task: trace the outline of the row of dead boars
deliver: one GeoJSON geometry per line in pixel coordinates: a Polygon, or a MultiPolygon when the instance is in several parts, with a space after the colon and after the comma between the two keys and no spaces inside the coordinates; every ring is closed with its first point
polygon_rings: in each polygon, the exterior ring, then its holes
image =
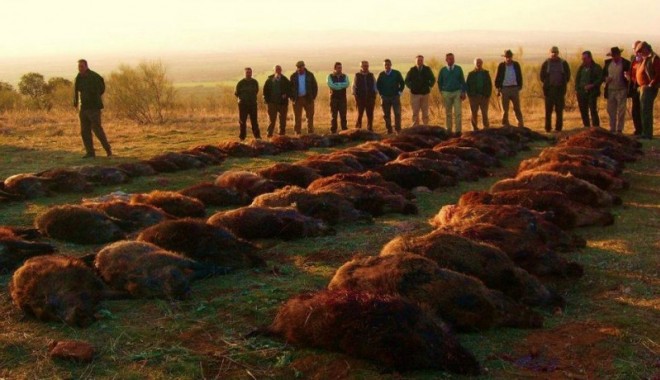
{"type": "MultiPolygon", "coordinates": [[[[574,135],[543,152],[538,158],[524,161],[516,178],[497,182],[489,192],[466,192],[457,204],[443,207],[430,223],[437,229],[423,236],[401,236],[388,243],[376,257],[357,257],[339,268],[326,290],[289,299],[280,309],[272,324],[256,332],[281,337],[293,344],[341,351],[398,370],[432,368],[467,374],[479,374],[480,367],[473,355],[460,345],[450,330],[471,331],[500,326],[531,328],[542,327],[543,317],[530,307],[564,307],[564,299],[541,282],[548,277],[568,278],[583,274],[581,265],[567,260],[562,253],[584,246],[584,240],[565,231],[571,227],[614,222],[607,208],[622,201],[609,192],[628,186],[619,176],[624,162],[635,158],[639,148],[633,142],[595,129],[574,135]],[[571,165],[602,170],[608,177],[584,169],[584,179],[563,172],[571,165]],[[601,188],[590,181],[606,186],[621,182],[621,187],[601,188]],[[548,170],[555,161],[563,163],[556,171],[548,170]]],[[[526,148],[526,143],[540,136],[525,128],[504,128],[468,133],[450,140],[442,128],[417,126],[393,138],[313,156],[292,164],[276,164],[257,172],[225,171],[212,183],[203,183],[176,193],[159,191],[116,199],[53,207],[37,217],[34,226],[47,237],[83,244],[102,244],[122,239],[83,259],[57,255],[33,257],[14,273],[10,285],[13,302],[23,310],[43,320],[63,321],[73,325],[91,324],[98,301],[119,297],[185,298],[190,292],[190,283],[197,279],[265,264],[251,239],[312,237],[334,233],[332,224],[364,220],[391,212],[410,214],[418,212],[412,190],[421,186],[431,189],[481,177],[502,158],[526,148]],[[207,206],[243,205],[251,201],[250,205],[216,213],[206,219],[207,206]],[[71,281],[71,272],[87,280],[71,281]]]]}
{"type": "Polygon", "coordinates": [[[118,185],[129,182],[131,178],[205,167],[211,165],[220,165],[227,157],[256,157],[262,155],[274,155],[295,150],[306,150],[313,147],[330,147],[366,139],[380,139],[378,135],[370,132],[350,130],[334,135],[307,135],[299,137],[275,136],[270,141],[254,140],[248,143],[230,142],[223,142],[217,145],[202,145],[179,152],[167,152],[148,159],[135,162],[118,164],[114,166],[96,166],[90,165],[67,168],[55,168],[36,173],[24,173],[13,175],[0,182],[0,202],[34,199],[57,193],[85,193],[90,191],[96,186],[118,185]]]}

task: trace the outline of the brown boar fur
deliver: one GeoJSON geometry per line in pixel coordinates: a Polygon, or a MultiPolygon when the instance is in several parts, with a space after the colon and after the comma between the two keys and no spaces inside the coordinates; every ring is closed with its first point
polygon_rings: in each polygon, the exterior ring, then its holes
{"type": "Polygon", "coordinates": [[[458,178],[460,177],[459,171],[455,168],[451,166],[446,164],[444,161],[420,157],[411,157],[409,158],[397,159],[394,161],[387,164],[386,165],[398,164],[396,163],[402,164],[419,167],[419,168],[428,169],[432,170],[442,175],[458,178]]]}
{"type": "Polygon", "coordinates": [[[316,134],[307,134],[299,136],[299,140],[300,140],[308,147],[312,147],[327,148],[333,146],[332,142],[330,140],[327,136],[324,136],[316,134]]]}
{"type": "Polygon", "coordinates": [[[490,192],[495,193],[503,191],[527,189],[531,190],[546,191],[557,191],[566,194],[568,199],[594,207],[609,207],[613,205],[622,203],[620,198],[600,189],[596,186],[586,181],[580,179],[570,174],[566,175],[554,172],[547,172],[535,171],[522,173],[516,176],[516,178],[500,180],[491,186],[490,192]]]}
{"type": "Polygon", "coordinates": [[[467,131],[463,136],[445,141],[438,144],[433,148],[453,146],[454,147],[469,147],[476,148],[486,154],[499,158],[513,157],[517,151],[506,138],[498,136],[479,134],[475,134],[467,131]]]}
{"type": "Polygon", "coordinates": [[[377,141],[381,139],[381,136],[377,133],[368,130],[362,129],[349,129],[345,130],[339,131],[339,135],[347,137],[351,141],[377,141]]]}
{"type": "Polygon", "coordinates": [[[197,168],[202,168],[208,166],[195,155],[183,153],[173,152],[168,152],[152,157],[153,160],[165,160],[173,162],[174,164],[182,170],[185,170],[197,168]]]}
{"type": "Polygon", "coordinates": [[[348,148],[338,151],[329,154],[329,157],[334,157],[338,155],[343,155],[347,154],[353,156],[363,167],[367,169],[371,169],[382,165],[390,161],[390,158],[379,150],[374,148],[356,147],[351,147],[353,148],[348,148]]]}
{"type": "Polygon", "coordinates": [[[167,173],[176,172],[181,170],[181,168],[173,162],[166,159],[162,158],[160,159],[150,159],[141,161],[141,163],[144,163],[150,166],[158,173],[167,173]]]}
{"type": "Polygon", "coordinates": [[[211,182],[204,182],[189,187],[179,191],[180,194],[197,199],[202,202],[206,206],[217,206],[221,207],[225,206],[244,205],[249,204],[251,199],[246,193],[240,192],[232,188],[227,188],[218,186],[211,182]]]}
{"type": "Polygon", "coordinates": [[[116,165],[117,168],[125,172],[131,177],[151,176],[157,174],[157,171],[150,165],[146,163],[142,162],[135,162],[131,163],[124,163],[116,165]]]}
{"type": "Polygon", "coordinates": [[[104,185],[110,185],[123,184],[129,182],[130,179],[128,174],[122,170],[116,167],[92,166],[83,166],[74,168],[89,181],[95,184],[104,185]]]}
{"type": "Polygon", "coordinates": [[[615,175],[620,175],[624,166],[617,161],[599,153],[591,154],[581,154],[565,152],[561,147],[545,148],[537,158],[532,158],[521,161],[517,171],[521,171],[550,162],[578,162],[585,165],[589,165],[597,168],[601,168],[607,170],[615,175]]]}
{"type": "Polygon", "coordinates": [[[257,248],[250,243],[238,238],[225,228],[208,224],[198,220],[184,219],[163,222],[143,230],[136,240],[152,243],[164,249],[178,253],[195,260],[231,269],[241,269],[264,265],[263,260],[256,255],[257,248]]]}
{"type": "Polygon", "coordinates": [[[610,172],[605,169],[599,168],[573,161],[566,161],[564,162],[549,162],[521,171],[519,170],[518,174],[528,172],[540,171],[542,172],[546,171],[555,172],[562,174],[570,174],[598,186],[601,190],[611,191],[620,190],[629,188],[629,182],[615,176],[613,172],[610,172]]]}
{"type": "Polygon", "coordinates": [[[478,149],[471,147],[451,146],[447,146],[439,144],[434,147],[433,150],[438,152],[455,155],[462,159],[471,163],[471,164],[486,168],[495,167],[500,167],[501,163],[498,158],[485,153],[478,149]]]}
{"type": "Polygon", "coordinates": [[[151,243],[132,241],[119,241],[105,247],[95,255],[94,266],[101,277],[111,288],[119,292],[124,292],[132,298],[159,298],[182,299],[187,298],[190,294],[190,282],[195,278],[195,272],[201,269],[201,265],[193,260],[172,252],[163,249],[151,243]]]}
{"type": "Polygon", "coordinates": [[[583,268],[578,264],[567,260],[554,251],[550,250],[538,235],[532,232],[523,230],[506,229],[496,225],[487,223],[466,224],[445,226],[441,230],[457,234],[466,238],[493,245],[505,252],[516,264],[534,275],[541,277],[579,277],[583,275],[583,268]]]}
{"type": "Polygon", "coordinates": [[[393,160],[399,156],[403,151],[397,148],[379,141],[372,141],[358,145],[358,147],[368,149],[375,149],[386,155],[390,160],[393,160]]]}
{"type": "Polygon", "coordinates": [[[380,174],[385,180],[393,182],[406,189],[412,189],[416,187],[423,186],[432,190],[439,187],[455,186],[458,182],[456,178],[438,173],[434,170],[421,167],[415,165],[410,162],[405,163],[399,162],[391,162],[381,167],[373,169],[380,174]]]}
{"type": "Polygon", "coordinates": [[[284,183],[274,181],[267,179],[260,175],[249,171],[233,170],[228,170],[219,175],[215,180],[215,184],[220,187],[235,189],[240,192],[248,194],[252,198],[262,194],[271,192],[285,185],[284,183]]]}
{"type": "Polygon", "coordinates": [[[445,128],[439,126],[421,125],[416,125],[418,126],[413,126],[402,129],[399,133],[399,135],[417,135],[434,137],[443,140],[450,138],[449,134],[445,128]]]}
{"type": "Polygon", "coordinates": [[[225,228],[243,239],[277,238],[287,240],[300,238],[331,235],[336,232],[322,220],[306,216],[291,207],[271,207],[249,206],[232,210],[219,212],[210,217],[207,222],[212,225],[225,228]]]}
{"type": "Polygon", "coordinates": [[[255,140],[248,141],[246,145],[250,146],[256,150],[258,156],[267,155],[271,156],[280,154],[282,152],[280,148],[274,144],[270,142],[262,140],[255,140]]]}
{"type": "Polygon", "coordinates": [[[306,140],[301,138],[282,135],[276,135],[271,138],[271,143],[277,147],[281,152],[298,151],[306,150],[309,148],[308,144],[306,140]]]}
{"type": "Polygon", "coordinates": [[[452,205],[445,205],[431,221],[432,225],[437,228],[447,225],[461,225],[479,223],[490,223],[505,228],[525,231],[538,235],[549,248],[564,251],[569,251],[586,246],[586,240],[570,235],[548,220],[548,214],[536,211],[518,205],[492,205],[477,204],[464,206],[452,205]]]}
{"type": "Polygon", "coordinates": [[[622,162],[634,162],[641,153],[640,149],[631,148],[610,140],[592,136],[578,134],[570,137],[562,141],[557,145],[562,146],[573,146],[596,149],[603,149],[603,153],[616,160],[622,162]]]}
{"type": "Polygon", "coordinates": [[[59,240],[80,244],[94,244],[105,243],[122,239],[125,235],[117,223],[117,220],[111,218],[103,212],[98,210],[94,210],[78,205],[62,205],[52,207],[37,216],[34,222],[37,229],[44,235],[59,240]]]}
{"type": "Polygon", "coordinates": [[[177,217],[204,217],[206,213],[204,204],[196,198],[189,197],[179,193],[171,191],[164,191],[156,190],[146,194],[134,194],[131,198],[131,203],[139,203],[148,204],[159,208],[171,215],[177,217]]]}
{"type": "Polygon", "coordinates": [[[439,267],[435,262],[422,256],[408,253],[395,255],[359,258],[347,262],[339,268],[328,285],[329,290],[351,290],[382,294],[401,295],[416,302],[429,305],[439,317],[448,322],[457,329],[464,331],[485,329],[499,325],[522,327],[540,327],[542,320],[541,316],[507,298],[498,291],[489,289],[478,279],[439,267]],[[514,322],[510,316],[524,314],[525,318],[519,318],[514,322]],[[507,305],[511,309],[500,310],[501,303],[507,305]]]}
{"type": "Polygon", "coordinates": [[[5,274],[15,269],[22,264],[25,260],[35,256],[48,254],[56,251],[55,247],[49,244],[30,241],[26,240],[22,237],[15,233],[13,229],[9,227],[0,226],[0,274],[5,274]]]}
{"type": "Polygon", "coordinates": [[[416,151],[401,153],[394,162],[403,161],[414,158],[421,158],[433,160],[445,168],[454,172],[460,180],[475,181],[479,179],[479,177],[485,177],[489,175],[488,171],[481,167],[472,164],[454,155],[443,153],[429,149],[422,149],[416,151]]]}
{"type": "Polygon", "coordinates": [[[409,253],[421,255],[437,263],[440,267],[475,277],[482,281],[490,288],[501,291],[506,295],[517,301],[533,306],[545,305],[550,306],[563,306],[565,302],[562,298],[551,292],[535,277],[516,265],[504,252],[495,246],[475,241],[445,231],[437,230],[425,235],[419,236],[400,236],[387,243],[380,252],[381,256],[409,253]]]}
{"type": "Polygon", "coordinates": [[[391,370],[441,369],[463,374],[477,375],[480,371],[479,364],[471,353],[464,349],[446,326],[428,311],[413,303],[399,297],[362,292],[346,291],[323,291],[316,293],[299,295],[288,300],[279,310],[273,322],[267,329],[266,333],[279,336],[288,343],[298,346],[304,346],[342,352],[348,355],[371,360],[391,370]]]}
{"type": "Polygon", "coordinates": [[[101,211],[113,218],[125,222],[121,225],[126,230],[131,232],[140,230],[168,219],[175,218],[161,209],[148,204],[136,203],[131,203],[119,200],[104,202],[84,202],[83,206],[101,211]]]}
{"type": "Polygon", "coordinates": [[[309,190],[313,193],[323,193],[328,192],[337,194],[353,203],[354,207],[359,210],[367,212],[373,216],[377,216],[389,213],[417,214],[418,210],[416,204],[400,195],[392,192],[388,189],[377,185],[365,185],[357,183],[356,182],[332,182],[322,187],[309,190]]]}
{"type": "Polygon", "coordinates": [[[302,166],[315,170],[321,177],[325,177],[341,173],[355,173],[360,171],[346,164],[342,161],[337,159],[325,159],[317,158],[313,157],[300,161],[296,162],[296,164],[302,166]]]}
{"type": "Polygon", "coordinates": [[[410,144],[420,149],[431,148],[436,145],[446,140],[432,136],[428,135],[408,134],[399,134],[389,138],[382,141],[386,144],[397,145],[397,143],[405,143],[410,144]]]}
{"type": "Polygon", "coordinates": [[[34,199],[50,195],[51,193],[48,187],[49,180],[37,176],[33,174],[17,174],[4,179],[4,191],[5,191],[11,194],[15,194],[25,199],[34,199]]]}
{"type": "Polygon", "coordinates": [[[534,210],[545,212],[549,221],[564,229],[592,225],[599,225],[604,226],[613,224],[615,217],[607,210],[594,208],[566,198],[565,194],[557,191],[542,191],[522,189],[492,193],[484,191],[472,191],[464,193],[459,199],[458,205],[463,206],[479,204],[502,205],[519,205],[534,210]]]}
{"type": "Polygon", "coordinates": [[[55,192],[64,193],[72,192],[75,193],[83,193],[91,191],[93,187],[89,182],[88,184],[86,177],[76,171],[67,169],[52,169],[36,174],[38,177],[48,179],[48,189],[55,192]]]}
{"type": "Polygon", "coordinates": [[[200,145],[187,150],[182,153],[194,154],[199,153],[203,153],[209,155],[213,157],[218,161],[217,164],[223,162],[227,157],[226,153],[223,152],[223,150],[216,146],[210,145],[200,145]]]}
{"type": "Polygon", "coordinates": [[[376,185],[387,189],[391,192],[402,196],[408,199],[413,199],[414,195],[409,191],[390,181],[385,180],[379,173],[372,171],[366,171],[368,172],[339,174],[315,180],[306,188],[311,191],[316,191],[330,184],[340,182],[348,182],[363,185],[376,185]]]}
{"type": "Polygon", "coordinates": [[[354,169],[358,172],[362,172],[367,169],[357,160],[355,156],[341,151],[335,151],[331,153],[310,156],[307,158],[311,160],[318,159],[339,161],[348,166],[354,169]]]}
{"type": "Polygon", "coordinates": [[[220,142],[217,147],[230,157],[255,157],[259,155],[258,150],[252,146],[238,142],[234,141],[220,142]]]}
{"type": "Polygon", "coordinates": [[[295,164],[285,163],[276,163],[263,169],[258,170],[257,174],[265,178],[275,181],[283,182],[287,184],[302,187],[306,187],[315,180],[321,178],[318,172],[311,168],[295,164]]]}
{"type": "Polygon", "coordinates": [[[26,261],[12,276],[9,286],[12,301],[18,308],[42,321],[61,321],[69,325],[84,327],[95,321],[95,310],[103,295],[104,285],[91,268],[77,258],[57,255],[34,257],[26,261]]]}
{"type": "Polygon", "coordinates": [[[282,207],[294,207],[303,214],[312,217],[320,219],[331,225],[360,220],[371,221],[370,215],[355,208],[352,203],[336,193],[324,192],[313,193],[305,189],[294,186],[287,186],[272,193],[262,194],[254,199],[251,206],[282,207]]]}

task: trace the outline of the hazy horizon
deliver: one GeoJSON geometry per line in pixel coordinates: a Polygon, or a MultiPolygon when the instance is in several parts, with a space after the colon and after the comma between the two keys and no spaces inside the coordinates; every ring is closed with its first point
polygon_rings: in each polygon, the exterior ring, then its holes
{"type": "Polygon", "coordinates": [[[139,1],[118,0],[100,5],[79,0],[46,1],[42,0],[10,1],[2,6],[6,17],[0,25],[3,38],[0,42],[0,81],[16,84],[22,74],[33,71],[49,76],[75,76],[75,61],[82,57],[88,59],[92,68],[107,75],[121,63],[134,64],[142,60],[163,60],[175,82],[226,80],[240,75],[231,72],[248,65],[257,66],[257,70],[267,69],[277,62],[292,70],[294,61],[302,59],[325,66],[335,61],[358,60],[364,58],[380,63],[385,56],[397,60],[401,70],[412,62],[410,55],[421,53],[429,57],[442,58],[447,51],[453,51],[461,62],[470,62],[476,54],[486,59],[498,59],[504,48],[523,49],[526,59],[539,60],[551,45],[558,45],[564,54],[573,55],[581,48],[593,50],[595,57],[602,57],[610,46],[620,45],[628,54],[633,40],[639,39],[660,42],[660,12],[641,12],[645,17],[637,17],[639,10],[658,10],[657,0],[637,0],[634,5],[625,5],[615,0],[555,1],[549,6],[526,0],[483,0],[474,3],[440,2],[433,0],[417,0],[413,2],[364,0],[360,2],[336,0],[330,4],[316,4],[300,0],[258,1],[240,2],[235,0],[139,1]]]}

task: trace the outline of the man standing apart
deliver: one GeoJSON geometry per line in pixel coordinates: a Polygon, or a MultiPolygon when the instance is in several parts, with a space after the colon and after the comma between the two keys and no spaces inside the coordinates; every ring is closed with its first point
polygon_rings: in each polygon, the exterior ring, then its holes
{"type": "Polygon", "coordinates": [[[291,90],[290,81],[282,73],[282,69],[280,65],[276,65],[274,69],[275,73],[269,76],[264,85],[263,95],[267,106],[269,121],[267,132],[267,137],[272,138],[277,117],[279,114],[279,135],[285,135],[285,129],[288,110],[288,101],[291,90]]]}
{"type": "Polygon", "coordinates": [[[329,74],[327,78],[327,84],[330,89],[331,126],[331,133],[337,133],[338,123],[337,118],[338,113],[341,120],[341,130],[347,130],[347,106],[346,89],[351,85],[348,76],[342,73],[342,65],[339,61],[334,64],[334,69],[333,73],[329,74]]]}
{"type": "Polygon", "coordinates": [[[629,73],[631,66],[631,62],[621,57],[622,50],[618,47],[612,47],[607,55],[612,58],[605,60],[603,75],[603,80],[605,83],[604,96],[607,100],[607,111],[609,116],[610,128],[610,132],[615,133],[623,133],[626,111],[626,105],[630,86],[629,79],[629,73]]]}
{"type": "Polygon", "coordinates": [[[103,109],[102,96],[105,90],[105,84],[103,78],[98,74],[88,68],[88,63],[84,58],[78,61],[78,73],[75,79],[74,90],[74,107],[78,108],[79,101],[80,103],[80,109],[79,116],[81,128],[81,136],[86,152],[84,158],[95,158],[95,152],[93,144],[92,131],[100,142],[105,151],[107,156],[112,156],[112,152],[101,124],[101,110],[103,109]]]}
{"type": "Polygon", "coordinates": [[[523,78],[520,64],[512,59],[513,55],[512,50],[505,50],[503,57],[506,59],[498,65],[496,74],[495,85],[501,98],[503,115],[502,120],[502,125],[506,127],[510,126],[509,119],[509,102],[513,103],[513,107],[517,122],[518,127],[524,126],[520,103],[520,97],[519,93],[523,86],[523,78]]]}
{"type": "Polygon", "coordinates": [[[245,77],[238,82],[235,91],[235,95],[238,99],[239,113],[239,140],[244,141],[246,137],[246,122],[249,115],[254,139],[260,139],[260,132],[257,117],[257,96],[259,89],[259,84],[252,76],[252,70],[249,66],[244,69],[245,73],[245,77]]]}
{"type": "Polygon", "coordinates": [[[576,74],[575,85],[576,94],[579,108],[584,127],[600,127],[600,121],[598,113],[597,102],[600,92],[600,86],[602,82],[602,67],[593,61],[592,53],[589,51],[582,52],[582,62],[576,74]]]}
{"type": "Polygon", "coordinates": [[[302,111],[305,110],[305,115],[307,119],[307,125],[308,133],[314,133],[314,129],[313,122],[315,109],[314,104],[318,91],[318,84],[312,72],[306,70],[304,61],[298,61],[296,64],[297,70],[291,75],[290,80],[292,88],[292,92],[294,115],[295,120],[294,129],[296,135],[301,135],[302,119],[302,111]]]}
{"type": "Polygon", "coordinates": [[[490,99],[492,92],[492,85],[491,78],[488,71],[483,69],[483,60],[480,58],[475,58],[475,68],[468,74],[466,82],[467,92],[471,110],[471,123],[473,130],[478,130],[478,111],[481,109],[483,124],[483,128],[489,128],[488,110],[490,99]]]}
{"type": "Polygon", "coordinates": [[[641,110],[642,130],[641,137],[647,139],[652,139],[653,133],[653,113],[654,101],[657,96],[660,83],[660,58],[653,51],[651,46],[646,42],[641,42],[638,46],[636,52],[639,52],[643,59],[641,66],[638,69],[636,74],[637,82],[639,85],[641,110]]]}
{"type": "Polygon", "coordinates": [[[430,67],[424,64],[424,58],[421,54],[416,57],[416,65],[410,68],[405,78],[405,84],[409,89],[411,93],[411,102],[413,117],[413,126],[419,125],[419,112],[422,111],[422,121],[424,125],[429,125],[429,97],[430,89],[435,85],[435,77],[430,67]]]}
{"type": "MultiPolygon", "coordinates": [[[[452,122],[455,118],[456,132],[459,135],[462,131],[462,119],[461,102],[466,98],[466,87],[465,78],[461,67],[456,65],[453,53],[447,53],[446,58],[447,66],[442,68],[439,73],[438,80],[438,86],[443,98],[446,115],[446,126],[448,133],[452,132],[452,122]]],[[[476,123],[472,125],[476,130],[476,123]]],[[[487,81],[490,83],[490,79],[487,81]]]]}
{"type": "Polygon", "coordinates": [[[643,60],[640,54],[636,52],[637,47],[642,41],[636,41],[632,46],[634,54],[631,57],[631,68],[629,76],[630,80],[629,96],[631,97],[631,111],[634,127],[634,135],[640,136],[642,129],[641,114],[641,108],[639,92],[639,86],[636,78],[637,70],[641,67],[643,60]]]}
{"type": "Polygon", "coordinates": [[[374,75],[369,70],[369,61],[361,61],[361,70],[357,73],[356,73],[352,89],[358,110],[358,116],[356,124],[356,128],[362,128],[362,118],[365,111],[366,111],[367,121],[367,129],[372,132],[373,128],[373,113],[375,105],[376,91],[376,81],[374,75]]]}
{"type": "Polygon", "coordinates": [[[376,84],[377,90],[381,98],[381,104],[384,116],[385,123],[388,135],[392,133],[391,114],[393,110],[395,121],[394,127],[397,133],[401,131],[401,109],[400,96],[405,88],[405,83],[401,73],[397,70],[392,69],[392,63],[390,59],[384,59],[384,71],[380,71],[376,84]]]}
{"type": "Polygon", "coordinates": [[[570,79],[570,68],[567,62],[559,57],[559,51],[558,47],[554,46],[550,49],[550,57],[542,64],[540,72],[540,79],[543,84],[543,91],[545,99],[545,129],[547,133],[552,130],[551,123],[553,108],[556,113],[556,118],[555,131],[561,131],[563,127],[563,112],[565,105],[565,96],[568,83],[570,79]]]}

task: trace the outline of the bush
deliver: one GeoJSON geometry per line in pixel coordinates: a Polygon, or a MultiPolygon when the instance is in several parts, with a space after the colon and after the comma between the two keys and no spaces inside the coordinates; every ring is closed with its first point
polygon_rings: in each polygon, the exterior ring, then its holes
{"type": "Polygon", "coordinates": [[[16,109],[20,105],[21,97],[15,90],[12,85],[5,82],[0,82],[0,112],[8,111],[16,109]]]}
{"type": "Polygon", "coordinates": [[[127,118],[141,124],[162,124],[167,120],[166,113],[173,108],[175,97],[175,92],[172,82],[168,79],[165,67],[158,61],[153,62],[142,62],[136,67],[121,65],[118,70],[111,73],[107,84],[107,99],[111,109],[117,116],[127,118]]]}
{"type": "Polygon", "coordinates": [[[49,92],[48,84],[46,82],[43,75],[35,72],[31,72],[22,76],[18,85],[20,93],[28,97],[28,104],[30,108],[41,110],[49,110],[52,106],[47,96],[49,92]]]}

